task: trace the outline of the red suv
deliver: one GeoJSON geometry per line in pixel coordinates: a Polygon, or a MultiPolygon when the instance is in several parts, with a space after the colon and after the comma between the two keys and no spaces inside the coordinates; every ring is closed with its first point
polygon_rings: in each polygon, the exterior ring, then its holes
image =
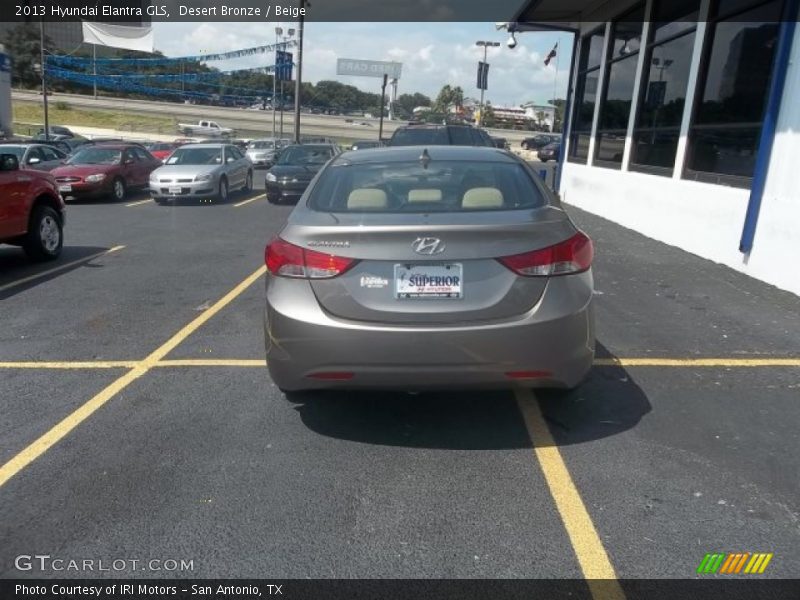
{"type": "Polygon", "coordinates": [[[4,243],[21,246],[30,257],[36,260],[52,260],[60,255],[63,244],[63,228],[65,221],[65,204],[58,191],[54,178],[49,173],[32,170],[20,170],[17,157],[13,154],[0,154],[0,244],[4,243]]]}

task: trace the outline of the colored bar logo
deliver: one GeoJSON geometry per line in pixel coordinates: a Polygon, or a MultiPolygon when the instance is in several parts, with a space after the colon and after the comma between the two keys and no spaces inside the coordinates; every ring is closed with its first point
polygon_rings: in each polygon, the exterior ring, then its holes
{"type": "Polygon", "coordinates": [[[697,569],[697,574],[763,574],[772,558],[774,553],[747,553],[710,553],[706,554],[697,569]]]}

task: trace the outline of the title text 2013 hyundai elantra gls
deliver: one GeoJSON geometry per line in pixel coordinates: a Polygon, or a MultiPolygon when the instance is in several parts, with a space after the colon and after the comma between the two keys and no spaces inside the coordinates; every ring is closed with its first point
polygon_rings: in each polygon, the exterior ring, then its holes
{"type": "Polygon", "coordinates": [[[328,163],[308,188],[278,236],[269,243],[264,254],[268,269],[265,329],[268,368],[275,384],[286,391],[322,388],[372,388],[414,390],[455,387],[574,387],[580,383],[592,364],[594,349],[592,243],[574,224],[526,163],[506,151],[490,148],[432,146],[391,148],[342,153],[328,163]]]}

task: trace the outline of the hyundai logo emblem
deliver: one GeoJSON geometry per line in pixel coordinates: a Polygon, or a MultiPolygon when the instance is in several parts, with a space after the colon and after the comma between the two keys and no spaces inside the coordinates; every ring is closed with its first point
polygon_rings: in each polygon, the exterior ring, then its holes
{"type": "Polygon", "coordinates": [[[447,245],[439,239],[431,237],[418,237],[412,244],[413,249],[416,253],[424,255],[433,255],[443,253],[447,245]]]}

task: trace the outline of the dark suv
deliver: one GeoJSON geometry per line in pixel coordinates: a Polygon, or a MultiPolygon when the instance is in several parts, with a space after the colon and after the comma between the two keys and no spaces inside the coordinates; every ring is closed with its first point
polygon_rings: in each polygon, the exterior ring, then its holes
{"type": "Polygon", "coordinates": [[[388,142],[388,146],[437,145],[480,146],[494,147],[494,143],[491,138],[484,130],[467,125],[427,125],[411,125],[398,128],[388,142]]]}

